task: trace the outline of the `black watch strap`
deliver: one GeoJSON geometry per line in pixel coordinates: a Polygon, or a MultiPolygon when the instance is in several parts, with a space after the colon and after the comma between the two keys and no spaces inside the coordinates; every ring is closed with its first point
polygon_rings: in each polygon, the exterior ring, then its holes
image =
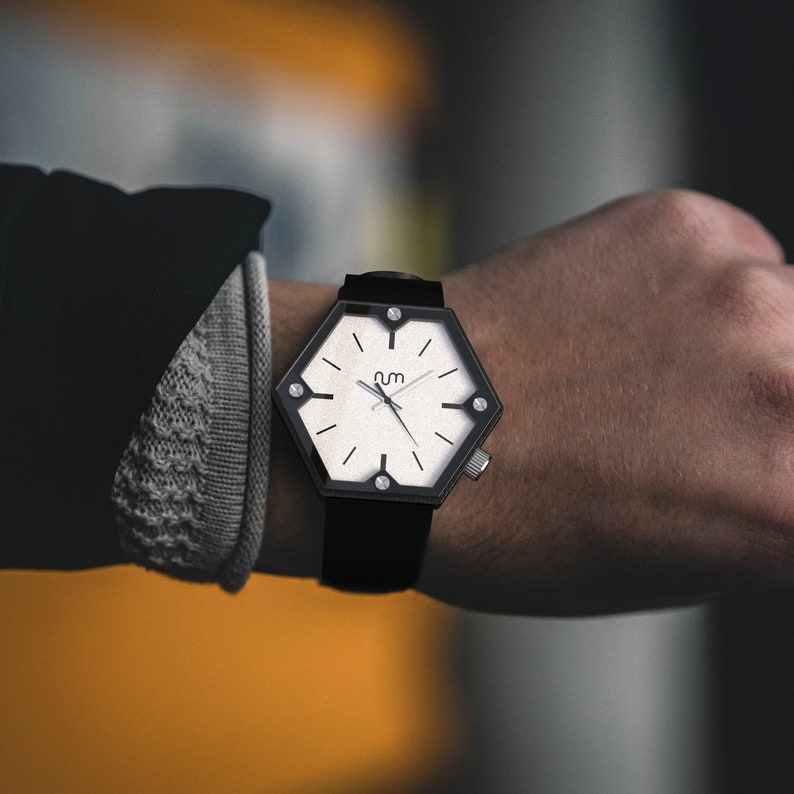
{"type": "Polygon", "coordinates": [[[322,583],[339,589],[360,592],[389,592],[408,589],[415,584],[419,574],[432,519],[432,507],[428,505],[372,501],[358,499],[330,498],[326,502],[325,531],[323,558],[322,583]]]}
{"type": "MultiPolygon", "coordinates": [[[[408,589],[415,584],[419,574],[432,519],[433,507],[425,504],[330,497],[326,501],[325,528],[323,552],[322,584],[345,590],[359,592],[389,592],[408,589]]],[[[399,273],[379,272],[360,275],[348,275],[339,291],[339,300],[441,307],[444,303],[441,283],[399,273]]]]}
{"type": "Polygon", "coordinates": [[[391,303],[396,305],[403,304],[421,306],[443,307],[444,303],[442,284],[437,281],[425,280],[412,275],[390,271],[378,271],[361,275],[348,274],[338,294],[340,300],[373,303],[391,303]]]}

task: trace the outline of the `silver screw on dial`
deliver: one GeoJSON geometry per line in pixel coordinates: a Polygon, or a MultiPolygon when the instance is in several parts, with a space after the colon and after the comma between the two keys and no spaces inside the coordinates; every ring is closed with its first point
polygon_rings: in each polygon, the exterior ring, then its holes
{"type": "Polygon", "coordinates": [[[472,405],[473,409],[479,412],[485,411],[488,406],[487,399],[480,397],[476,397],[473,401],[472,405]]]}
{"type": "Polygon", "coordinates": [[[292,383],[289,387],[288,392],[291,397],[296,399],[302,397],[304,393],[304,387],[299,383],[292,383]]]}
{"type": "Polygon", "coordinates": [[[395,322],[400,320],[402,315],[401,314],[401,310],[397,307],[390,307],[387,311],[387,318],[391,321],[395,322]]]}
{"type": "Polygon", "coordinates": [[[387,490],[389,488],[391,483],[389,478],[384,475],[380,475],[375,478],[375,488],[381,491],[387,490]]]}

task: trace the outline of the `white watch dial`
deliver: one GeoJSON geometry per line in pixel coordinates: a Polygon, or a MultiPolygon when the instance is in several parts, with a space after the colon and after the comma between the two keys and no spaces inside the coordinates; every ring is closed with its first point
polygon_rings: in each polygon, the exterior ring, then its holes
{"type": "MultiPolygon", "coordinates": [[[[475,395],[476,385],[442,322],[437,320],[410,319],[391,328],[374,315],[344,314],[299,375],[314,394],[300,406],[299,415],[331,479],[363,483],[384,470],[401,485],[432,488],[470,433],[474,422],[462,405],[475,395]]],[[[388,479],[376,483],[377,488],[389,489],[388,479]]]]}

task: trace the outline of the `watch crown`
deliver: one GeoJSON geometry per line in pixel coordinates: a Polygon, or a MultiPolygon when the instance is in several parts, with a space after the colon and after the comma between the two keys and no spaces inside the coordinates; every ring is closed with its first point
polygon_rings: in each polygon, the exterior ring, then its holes
{"type": "Polygon", "coordinates": [[[490,454],[477,447],[465,465],[464,473],[473,480],[478,480],[492,459],[490,454]]]}

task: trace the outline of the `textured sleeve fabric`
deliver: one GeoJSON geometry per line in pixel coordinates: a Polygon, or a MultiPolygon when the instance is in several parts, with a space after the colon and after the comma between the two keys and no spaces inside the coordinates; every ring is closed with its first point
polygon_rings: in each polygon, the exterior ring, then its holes
{"type": "Polygon", "coordinates": [[[231,275],[179,349],[164,374],[123,455],[115,479],[113,493],[122,547],[139,564],[182,579],[217,582],[230,592],[240,589],[248,578],[258,553],[264,524],[270,420],[270,346],[266,274],[262,257],[254,252],[231,275]]]}
{"type": "Polygon", "coordinates": [[[264,199],[234,190],[161,188],[134,194],[69,173],[44,174],[35,168],[0,165],[0,567],[74,569],[126,561],[118,539],[110,494],[117,465],[170,360],[234,268],[259,244],[260,232],[270,207],[264,199]]]}

